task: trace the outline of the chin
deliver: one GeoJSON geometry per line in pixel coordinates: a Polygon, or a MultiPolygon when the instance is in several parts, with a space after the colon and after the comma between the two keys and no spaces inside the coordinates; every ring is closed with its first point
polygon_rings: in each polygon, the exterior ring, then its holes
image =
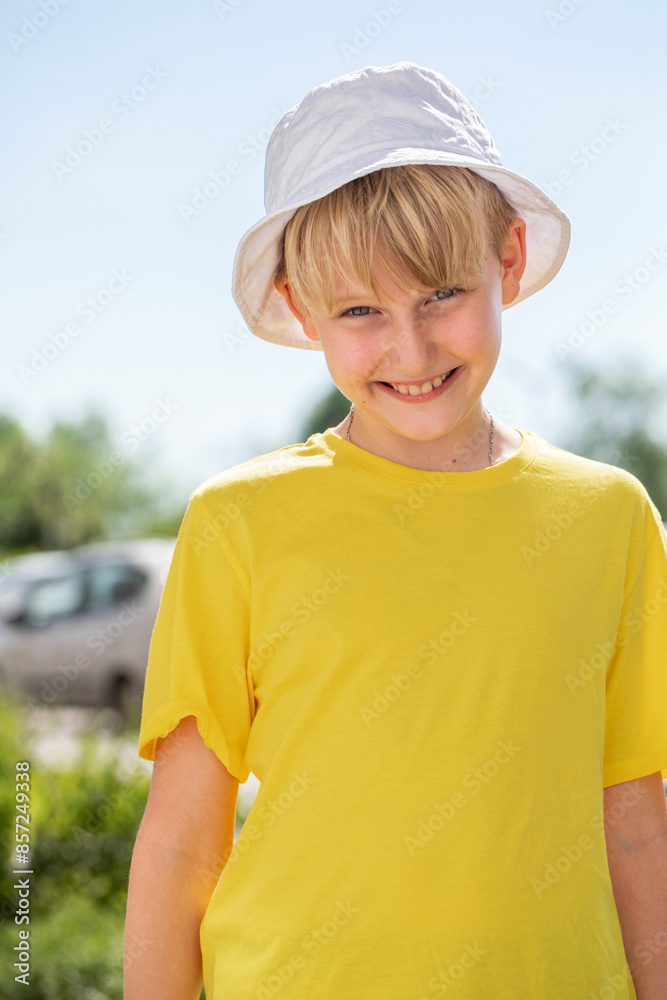
{"type": "Polygon", "coordinates": [[[451,425],[443,427],[441,426],[429,428],[414,429],[396,426],[390,428],[395,434],[403,438],[417,442],[432,442],[437,441],[444,437],[453,429],[451,425]]]}

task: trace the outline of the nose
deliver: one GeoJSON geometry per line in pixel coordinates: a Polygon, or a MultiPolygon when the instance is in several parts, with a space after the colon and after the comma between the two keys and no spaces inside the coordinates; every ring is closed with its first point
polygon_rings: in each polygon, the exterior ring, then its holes
{"type": "Polygon", "coordinates": [[[429,331],[429,326],[425,319],[408,314],[393,324],[384,353],[384,362],[390,365],[407,376],[418,376],[430,366],[434,358],[435,350],[429,331]]]}

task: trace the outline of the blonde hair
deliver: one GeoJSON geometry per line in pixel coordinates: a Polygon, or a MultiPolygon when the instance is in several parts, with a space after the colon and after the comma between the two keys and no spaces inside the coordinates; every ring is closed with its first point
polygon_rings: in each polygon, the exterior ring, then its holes
{"type": "Polygon", "coordinates": [[[337,276],[347,280],[350,275],[382,301],[382,292],[374,273],[379,263],[405,292],[415,285],[433,289],[465,283],[466,276],[481,272],[487,243],[500,263],[511,223],[519,214],[494,184],[467,168],[426,164],[410,164],[381,169],[353,180],[320,199],[298,208],[284,229],[280,261],[274,274],[287,280],[297,309],[307,314],[312,308],[333,316],[336,306],[334,287],[337,276]]]}

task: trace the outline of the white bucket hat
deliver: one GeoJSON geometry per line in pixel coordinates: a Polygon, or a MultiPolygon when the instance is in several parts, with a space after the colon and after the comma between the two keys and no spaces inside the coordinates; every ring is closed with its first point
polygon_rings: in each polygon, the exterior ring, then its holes
{"type": "Polygon", "coordinates": [[[479,115],[462,93],[439,73],[406,60],[389,66],[369,67],[343,75],[308,92],[300,103],[286,112],[273,130],[265,154],[265,216],[242,236],[234,259],[232,295],[250,330],[261,339],[288,346],[321,350],[321,342],[310,340],[274,285],[274,276],[280,257],[283,230],[297,208],[317,200],[352,180],[380,169],[405,164],[438,164],[467,167],[496,184],[526,223],[527,264],[514,305],[544,287],[559,272],[570,243],[570,220],[538,186],[501,165],[500,154],[479,115]]]}

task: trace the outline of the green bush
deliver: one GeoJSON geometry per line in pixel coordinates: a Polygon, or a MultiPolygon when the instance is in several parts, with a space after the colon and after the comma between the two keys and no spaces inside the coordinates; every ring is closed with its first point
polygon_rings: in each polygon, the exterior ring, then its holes
{"type": "MultiPolygon", "coordinates": [[[[28,726],[29,712],[17,696],[0,688],[0,768],[9,777],[0,791],[0,834],[4,852],[0,886],[0,968],[2,1000],[122,1000],[122,953],[128,877],[132,852],[148,794],[150,775],[137,758],[123,768],[114,749],[91,727],[80,734],[77,758],[69,764],[48,765],[32,759],[28,726]],[[17,902],[14,847],[15,817],[14,776],[16,761],[30,761],[30,866],[31,871],[29,924],[15,925],[17,902]],[[31,956],[29,988],[14,979],[20,970],[14,968],[20,929],[28,930],[31,956]]],[[[139,733],[125,728],[117,734],[117,744],[136,743],[139,733]]]]}
{"type": "Polygon", "coordinates": [[[25,751],[21,756],[21,731],[20,722],[23,705],[18,696],[3,688],[0,691],[0,767],[4,779],[0,791],[0,843],[2,850],[2,866],[0,872],[0,931],[10,921],[15,934],[19,930],[14,923],[16,904],[16,894],[13,888],[14,878],[11,871],[18,866],[15,862],[15,828],[16,808],[14,775],[16,762],[25,760],[25,751]]]}
{"type": "MultiPolygon", "coordinates": [[[[98,739],[89,731],[81,740],[77,761],[65,769],[32,764],[30,813],[31,849],[30,924],[20,926],[30,931],[31,962],[29,992],[16,980],[13,965],[19,929],[14,920],[17,901],[14,885],[14,784],[12,779],[0,799],[0,823],[4,844],[9,846],[3,867],[0,942],[2,953],[3,997],[7,1000],[28,996],[42,1000],[122,1000],[122,946],[129,867],[135,836],[144,811],[150,777],[139,764],[125,772],[115,759],[101,756],[98,739]]],[[[19,704],[14,698],[0,700],[0,762],[5,774],[13,775],[16,760],[30,760],[25,733],[21,735],[19,704]]]]}
{"type": "Polygon", "coordinates": [[[62,899],[48,910],[35,904],[35,918],[30,937],[32,957],[29,992],[11,976],[11,987],[2,994],[8,1000],[17,1000],[25,995],[43,1000],[121,1000],[123,994],[122,969],[124,905],[101,906],[97,898],[87,898],[83,892],[78,894],[71,892],[64,892],[62,899]]]}
{"type": "Polygon", "coordinates": [[[34,861],[39,877],[34,901],[49,911],[63,892],[82,894],[105,906],[124,903],[132,850],[145,805],[150,780],[148,775],[139,765],[129,774],[123,774],[115,760],[101,760],[92,739],[89,735],[82,742],[79,760],[70,770],[54,771],[38,768],[33,779],[35,794],[35,841],[34,861]]]}

